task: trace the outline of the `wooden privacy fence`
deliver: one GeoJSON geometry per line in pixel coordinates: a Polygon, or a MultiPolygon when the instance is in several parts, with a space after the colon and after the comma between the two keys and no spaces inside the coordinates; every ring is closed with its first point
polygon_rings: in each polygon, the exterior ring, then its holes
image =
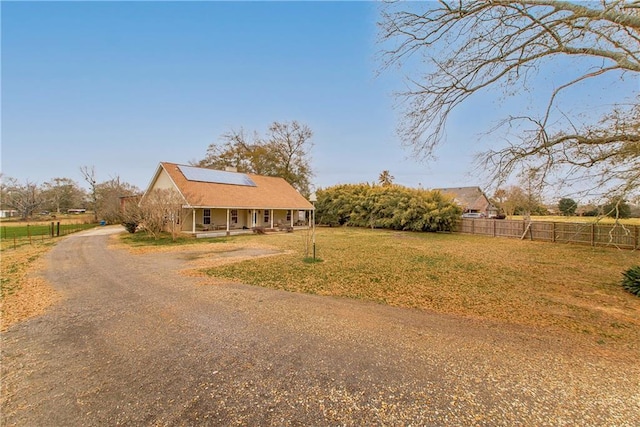
{"type": "Polygon", "coordinates": [[[455,232],[484,235],[499,237],[519,238],[551,242],[585,244],[593,246],[611,246],[628,249],[640,249],[640,226],[632,225],[593,223],[576,223],[541,221],[511,220],[481,219],[461,219],[456,225],[455,232]]]}

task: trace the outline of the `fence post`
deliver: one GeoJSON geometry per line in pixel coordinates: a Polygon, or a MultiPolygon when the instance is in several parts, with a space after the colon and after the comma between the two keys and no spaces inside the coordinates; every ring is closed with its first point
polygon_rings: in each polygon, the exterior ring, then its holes
{"type": "Polygon", "coordinates": [[[496,237],[496,219],[493,219],[493,237],[496,237]]]}
{"type": "Polygon", "coordinates": [[[591,246],[595,246],[595,224],[592,223],[591,226],[591,246]]]}
{"type": "Polygon", "coordinates": [[[57,225],[57,235],[59,238],[60,234],[60,223],[58,220],[57,225]]]}
{"type": "Polygon", "coordinates": [[[554,222],[552,222],[552,242],[555,243],[556,241],[556,223],[554,222]]]}
{"type": "Polygon", "coordinates": [[[50,232],[52,239],[54,236],[54,223],[52,220],[50,228],[50,232]]]}
{"type": "Polygon", "coordinates": [[[640,226],[635,226],[635,236],[634,249],[636,249],[640,248],[640,226]]]}

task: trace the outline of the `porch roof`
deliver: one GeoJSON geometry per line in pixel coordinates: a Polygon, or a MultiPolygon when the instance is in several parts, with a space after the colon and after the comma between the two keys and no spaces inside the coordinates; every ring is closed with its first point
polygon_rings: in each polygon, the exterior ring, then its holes
{"type": "Polygon", "coordinates": [[[288,183],[283,178],[246,174],[253,182],[255,186],[240,185],[190,180],[185,177],[178,164],[163,162],[159,165],[168,175],[187,202],[192,207],[247,209],[284,209],[313,210],[313,205],[288,183]]]}

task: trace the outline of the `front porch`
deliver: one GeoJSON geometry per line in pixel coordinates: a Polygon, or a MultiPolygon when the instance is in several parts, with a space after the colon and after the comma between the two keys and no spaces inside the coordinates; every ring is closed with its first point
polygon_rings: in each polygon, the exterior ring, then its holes
{"type": "Polygon", "coordinates": [[[199,207],[189,208],[185,207],[183,217],[181,231],[199,237],[216,237],[252,233],[255,228],[270,232],[286,229],[293,229],[308,228],[311,211],[303,210],[271,209],[244,209],[199,207]]]}
{"type": "MultiPolygon", "coordinates": [[[[189,233],[194,235],[195,238],[211,238],[231,236],[247,234],[254,234],[255,232],[252,228],[242,229],[220,230],[204,231],[193,233],[189,233]]],[[[262,228],[262,231],[269,234],[275,233],[279,233],[294,232],[300,230],[305,230],[309,229],[309,225],[302,225],[300,226],[293,226],[293,229],[290,231],[285,230],[281,230],[277,228],[262,228]]]]}

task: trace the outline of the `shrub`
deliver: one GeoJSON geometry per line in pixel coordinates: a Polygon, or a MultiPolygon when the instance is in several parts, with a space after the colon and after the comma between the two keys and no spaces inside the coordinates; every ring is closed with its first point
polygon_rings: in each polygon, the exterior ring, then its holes
{"type": "Polygon", "coordinates": [[[578,206],[576,202],[572,199],[570,198],[561,198],[558,204],[558,208],[561,213],[565,216],[571,216],[575,215],[578,206]]]}
{"type": "Polygon", "coordinates": [[[631,268],[623,273],[624,279],[623,277],[622,284],[623,288],[629,292],[637,296],[640,296],[640,265],[631,268]]]}
{"type": "Polygon", "coordinates": [[[135,221],[126,221],[122,223],[122,224],[128,232],[132,234],[135,233],[139,224],[135,221]]]}
{"type": "Polygon", "coordinates": [[[450,231],[461,214],[461,210],[453,201],[436,191],[409,188],[397,185],[378,186],[366,184],[341,185],[318,191],[318,201],[316,205],[316,220],[318,224],[332,225],[341,225],[411,231],[450,231]]]}

